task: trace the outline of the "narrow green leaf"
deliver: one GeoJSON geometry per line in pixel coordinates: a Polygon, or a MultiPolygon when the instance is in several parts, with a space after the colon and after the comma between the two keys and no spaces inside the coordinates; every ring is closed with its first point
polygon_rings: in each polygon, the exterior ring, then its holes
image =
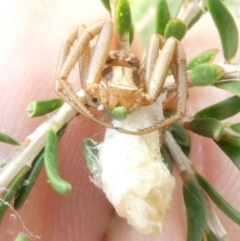
{"type": "Polygon", "coordinates": [[[35,159],[33,163],[32,167],[28,172],[24,178],[19,190],[18,194],[15,200],[14,201],[14,206],[15,210],[17,210],[21,208],[25,202],[29,195],[31,190],[32,189],[39,174],[43,165],[44,161],[44,151],[43,149],[35,159]]]}
{"type": "Polygon", "coordinates": [[[131,26],[129,36],[129,44],[131,45],[133,43],[134,37],[134,27],[132,23],[131,26]]]}
{"type": "Polygon", "coordinates": [[[171,17],[167,2],[166,0],[159,0],[157,5],[156,16],[156,33],[161,34],[159,35],[164,35],[164,33],[166,25],[170,19],[171,17]]]}
{"type": "Polygon", "coordinates": [[[27,241],[27,239],[25,235],[24,234],[20,234],[13,240],[16,241],[27,241]]]}
{"type": "Polygon", "coordinates": [[[240,147],[240,138],[235,136],[229,135],[224,135],[222,138],[222,140],[226,141],[236,146],[240,147]]]}
{"type": "Polygon", "coordinates": [[[206,230],[205,231],[207,237],[207,241],[219,241],[219,239],[217,239],[217,238],[214,234],[210,229],[206,230]]]}
{"type": "Polygon", "coordinates": [[[219,33],[222,45],[224,57],[225,57],[226,61],[230,62],[233,59],[237,52],[238,46],[238,30],[235,22],[231,14],[223,3],[219,0],[206,0],[206,4],[209,11],[214,21],[219,33]]]}
{"type": "Polygon", "coordinates": [[[161,146],[161,149],[160,149],[162,157],[163,157],[163,161],[171,173],[172,173],[173,169],[173,162],[169,154],[164,146],[161,146]]]}
{"type": "Polygon", "coordinates": [[[221,148],[224,153],[228,156],[238,169],[240,169],[240,148],[237,146],[232,144],[227,141],[219,140],[221,141],[216,141],[215,143],[221,148]]]}
{"type": "Polygon", "coordinates": [[[240,97],[240,83],[239,81],[235,81],[233,80],[231,81],[225,81],[217,83],[214,84],[215,87],[223,89],[232,93],[240,97]]]}
{"type": "Polygon", "coordinates": [[[204,63],[206,64],[201,64],[192,69],[192,70],[189,75],[189,79],[191,83],[195,86],[204,86],[211,85],[222,77],[225,73],[223,68],[217,65],[209,63],[204,63]]]}
{"type": "Polygon", "coordinates": [[[88,169],[92,175],[94,175],[99,172],[100,167],[98,161],[98,145],[100,144],[92,139],[88,138],[83,140],[83,147],[84,155],[87,165],[88,169]]]}
{"type": "Polygon", "coordinates": [[[203,118],[199,118],[195,119],[189,123],[189,126],[188,126],[191,131],[197,134],[207,137],[212,138],[215,140],[220,140],[222,136],[223,132],[223,126],[221,122],[216,119],[212,118],[205,117],[203,118]]]}
{"type": "MultiPolygon", "coordinates": [[[[191,151],[191,139],[188,134],[184,129],[182,126],[181,128],[183,128],[182,130],[175,130],[179,127],[175,127],[174,124],[177,124],[175,123],[170,126],[170,129],[171,133],[176,141],[178,142],[178,144],[183,152],[186,156],[190,156],[189,155],[191,151]],[[171,126],[173,125],[173,128],[172,126],[173,131],[171,131],[171,126]],[[180,136],[183,135],[183,137],[180,136]],[[180,144],[183,143],[183,145],[180,144]]],[[[175,110],[170,108],[164,110],[164,116],[167,118],[171,116],[175,113],[175,110]]]]}
{"type": "Polygon", "coordinates": [[[201,64],[208,63],[212,63],[214,59],[216,56],[216,54],[220,51],[217,49],[211,49],[207,50],[194,57],[195,58],[191,59],[187,65],[187,69],[190,70],[191,70],[197,66],[201,64]]]}
{"type": "Polygon", "coordinates": [[[230,205],[230,203],[225,200],[211,185],[205,178],[198,173],[196,173],[196,176],[200,184],[201,185],[212,200],[218,207],[223,212],[231,219],[238,224],[240,224],[240,212],[238,211],[230,205]]]}
{"type": "Polygon", "coordinates": [[[123,40],[129,40],[129,36],[131,28],[131,23],[132,25],[131,18],[131,13],[130,6],[128,0],[118,0],[116,8],[116,28],[119,35],[122,39],[123,40]]]}
{"type": "Polygon", "coordinates": [[[206,108],[202,110],[195,114],[194,118],[206,117],[215,118],[219,120],[223,120],[233,116],[239,112],[240,112],[240,97],[236,96],[234,96],[225,100],[213,105],[206,108]]]}
{"type": "MultiPolygon", "coordinates": [[[[14,208],[17,210],[21,208],[27,199],[39,175],[41,170],[44,163],[44,150],[45,152],[44,148],[38,155],[35,159],[32,164],[32,168],[27,172],[23,179],[22,185],[21,186],[18,192],[18,194],[14,201],[14,208]]],[[[57,134],[58,140],[59,141],[66,131],[67,125],[64,125],[58,132],[57,134]]]]}
{"type": "Polygon", "coordinates": [[[190,138],[190,142],[188,146],[180,145],[179,145],[184,154],[185,154],[188,158],[191,152],[191,140],[190,138]]]}
{"type": "Polygon", "coordinates": [[[204,13],[204,11],[203,10],[199,10],[195,16],[194,16],[190,22],[187,27],[188,27],[188,31],[195,23],[197,23],[200,18],[201,18],[204,13]]]}
{"type": "Polygon", "coordinates": [[[190,142],[190,138],[187,132],[180,123],[176,123],[172,124],[169,128],[169,130],[178,144],[185,146],[188,146],[190,142]]]}
{"type": "Polygon", "coordinates": [[[175,37],[176,39],[181,40],[185,35],[187,31],[187,27],[185,23],[181,20],[176,18],[172,19],[170,19],[166,26],[164,34],[164,37],[167,39],[171,37],[175,37]]]}
{"type": "Polygon", "coordinates": [[[167,108],[169,109],[165,109],[164,112],[164,117],[169,118],[171,116],[175,113],[175,110],[172,108],[167,108]]]}
{"type": "Polygon", "coordinates": [[[18,141],[11,137],[5,134],[0,132],[0,142],[1,142],[17,146],[20,146],[21,145],[18,141]]]}
{"type": "Polygon", "coordinates": [[[21,183],[23,178],[25,174],[25,170],[23,170],[15,179],[11,185],[8,189],[5,195],[1,200],[0,198],[0,222],[1,222],[4,215],[7,210],[9,202],[11,202],[15,196],[21,183]]]}
{"type": "Polygon", "coordinates": [[[33,118],[31,117],[36,117],[40,116],[45,115],[61,107],[64,102],[62,99],[56,98],[57,99],[53,99],[34,101],[32,102],[28,105],[27,110],[28,117],[33,118]]]}
{"type": "Polygon", "coordinates": [[[188,228],[187,235],[187,241],[202,241],[202,239],[205,227],[206,222],[204,205],[203,202],[201,194],[199,189],[190,179],[184,181],[183,192],[186,209],[187,217],[188,228]]]}
{"type": "Polygon", "coordinates": [[[58,192],[58,193],[62,195],[66,195],[70,193],[72,189],[72,188],[71,184],[62,179],[59,174],[58,167],[58,141],[57,136],[54,130],[53,129],[49,129],[47,136],[45,147],[44,157],[44,161],[46,173],[49,181],[54,190],[58,192]]]}
{"type": "Polygon", "coordinates": [[[240,133],[240,123],[234,123],[236,124],[232,124],[230,127],[232,130],[238,133],[240,133]]]}
{"type": "Polygon", "coordinates": [[[110,12],[111,12],[110,1],[111,0],[101,0],[102,3],[105,8],[110,12]]]}

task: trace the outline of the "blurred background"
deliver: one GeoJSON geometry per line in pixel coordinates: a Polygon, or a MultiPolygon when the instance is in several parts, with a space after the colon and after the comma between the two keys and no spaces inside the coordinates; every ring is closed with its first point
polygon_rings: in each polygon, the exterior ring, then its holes
{"type": "MultiPolygon", "coordinates": [[[[155,34],[155,20],[156,8],[158,0],[130,0],[131,4],[132,15],[132,19],[136,30],[140,33],[142,42],[143,44],[143,48],[146,48],[149,38],[154,32],[155,34]]],[[[172,17],[177,16],[177,15],[180,10],[182,2],[184,2],[183,6],[187,7],[192,1],[190,0],[167,0],[171,14],[172,17]]],[[[240,0],[224,0],[223,3],[225,4],[235,17],[240,18],[240,0]]]]}

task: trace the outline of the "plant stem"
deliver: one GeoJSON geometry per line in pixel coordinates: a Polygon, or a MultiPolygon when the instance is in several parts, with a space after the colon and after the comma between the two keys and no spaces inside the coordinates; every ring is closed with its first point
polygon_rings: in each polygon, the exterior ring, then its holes
{"type": "Polygon", "coordinates": [[[182,151],[181,149],[169,131],[166,131],[163,136],[163,143],[166,148],[167,148],[175,163],[178,169],[180,174],[183,172],[187,172],[189,176],[195,183],[201,191],[205,209],[206,216],[206,220],[208,225],[214,234],[221,240],[227,240],[228,235],[226,231],[219,220],[210,203],[204,191],[200,185],[197,181],[195,177],[194,172],[192,168],[194,168],[192,164],[182,151]]]}
{"type": "Polygon", "coordinates": [[[65,104],[55,113],[46,121],[39,126],[32,134],[28,136],[26,140],[27,146],[18,150],[12,157],[8,162],[2,169],[0,175],[0,194],[6,190],[6,189],[17,175],[22,171],[25,166],[31,167],[33,161],[40,151],[44,148],[47,131],[52,127],[56,132],[61,129],[63,125],[70,121],[77,113],[72,107],[67,104],[65,104]]]}
{"type": "Polygon", "coordinates": [[[180,11],[180,14],[176,17],[178,18],[185,22],[187,26],[191,21],[197,14],[200,10],[203,10],[203,7],[201,3],[202,0],[194,0],[188,7],[186,11],[180,11]]]}

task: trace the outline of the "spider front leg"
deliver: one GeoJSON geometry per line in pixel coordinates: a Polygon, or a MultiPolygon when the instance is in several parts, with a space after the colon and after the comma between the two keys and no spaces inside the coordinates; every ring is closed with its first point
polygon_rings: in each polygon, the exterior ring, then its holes
{"type": "Polygon", "coordinates": [[[92,120],[108,128],[113,128],[112,124],[98,119],[87,109],[85,105],[88,98],[92,98],[85,95],[84,88],[98,81],[105,64],[110,48],[112,36],[112,22],[107,20],[103,20],[92,25],[87,28],[83,25],[76,27],[69,33],[64,42],[60,55],[56,88],[56,92],[69,104],[77,111],[92,120]],[[67,81],[67,79],[71,71],[78,61],[79,67],[81,86],[83,89],[76,93],[73,90],[67,81]],[[92,56],[91,54],[90,41],[99,34],[92,56]],[[84,93],[85,96],[81,98],[78,95],[84,93]]]}
{"type": "MultiPolygon", "coordinates": [[[[186,111],[187,93],[186,57],[183,48],[178,40],[172,37],[166,41],[159,35],[156,34],[151,37],[150,42],[148,48],[143,71],[142,76],[144,80],[144,84],[146,91],[147,100],[149,103],[153,103],[157,100],[160,95],[164,85],[169,70],[171,70],[175,80],[177,87],[177,108],[176,113],[168,118],[161,121],[150,127],[145,128],[135,133],[135,135],[141,135],[149,133],[153,131],[158,130],[170,125],[183,117],[186,111]]],[[[125,131],[125,133],[132,134],[132,131],[125,131]]]]}
{"type": "Polygon", "coordinates": [[[154,35],[151,40],[150,44],[155,43],[153,49],[157,47],[156,43],[158,39],[160,49],[163,45],[163,47],[157,59],[155,57],[148,59],[153,63],[155,62],[154,68],[146,71],[146,86],[148,95],[151,99],[156,100],[160,95],[168,73],[170,69],[174,77],[177,87],[177,109],[175,114],[168,118],[158,123],[151,128],[153,130],[161,129],[175,122],[184,116],[186,110],[187,94],[186,56],[182,46],[178,40],[172,37],[165,42],[163,38],[158,35],[154,35]],[[151,76],[150,78],[147,76],[151,76]]]}
{"type": "MultiPolygon", "coordinates": [[[[86,29],[86,26],[84,25],[79,25],[81,26],[76,26],[68,33],[63,42],[61,47],[60,54],[58,62],[57,71],[57,79],[55,87],[55,89],[59,96],[71,105],[74,105],[69,97],[64,91],[63,87],[59,80],[60,74],[62,70],[64,64],[67,58],[74,43],[79,36],[81,36],[82,32],[86,29]]],[[[84,59],[80,57],[83,55],[87,61],[85,61],[86,63],[89,59],[88,51],[85,50],[90,48],[87,45],[83,52],[81,56],[80,55],[79,62],[83,63],[82,62],[81,60],[84,59]]],[[[80,80],[82,71],[80,71],[80,80]]]]}

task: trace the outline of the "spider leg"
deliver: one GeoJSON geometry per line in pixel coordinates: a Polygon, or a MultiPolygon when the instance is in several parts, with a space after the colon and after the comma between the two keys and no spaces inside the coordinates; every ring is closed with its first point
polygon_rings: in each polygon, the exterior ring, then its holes
{"type": "MultiPolygon", "coordinates": [[[[60,48],[60,53],[57,68],[57,76],[59,76],[61,70],[66,59],[66,58],[69,54],[70,50],[72,47],[74,43],[77,38],[79,29],[83,28],[83,29],[87,27],[84,25],[79,25],[81,26],[76,26],[72,29],[70,31],[65,37],[62,43],[61,50],[60,48]]],[[[57,78],[55,89],[58,93],[58,91],[62,91],[62,87],[60,83],[57,78]]]]}
{"type": "MultiPolygon", "coordinates": [[[[171,62],[174,61],[174,55],[176,51],[177,43],[176,39],[174,38],[170,38],[165,44],[162,49],[161,53],[159,55],[153,68],[152,73],[150,77],[151,78],[147,80],[147,89],[146,91],[150,98],[154,100],[156,100],[159,96],[162,90],[166,78],[168,73],[169,73],[170,67],[171,62]]],[[[160,37],[159,40],[161,39],[160,37]]]]}
{"type": "Polygon", "coordinates": [[[159,52],[162,48],[165,43],[165,39],[161,36],[157,34],[153,34],[155,35],[152,35],[149,42],[145,59],[145,62],[143,68],[144,75],[143,77],[144,85],[146,89],[149,84],[148,82],[150,81],[155,65],[158,58],[160,54],[159,52]]]}
{"type": "Polygon", "coordinates": [[[108,54],[109,54],[111,43],[113,31],[113,25],[111,21],[107,21],[102,28],[97,41],[94,47],[94,50],[91,58],[89,64],[86,76],[86,80],[84,84],[88,86],[88,85],[92,84],[98,80],[104,68],[108,54]]]}
{"type": "Polygon", "coordinates": [[[177,109],[175,114],[151,127],[140,131],[144,134],[149,132],[149,130],[156,130],[161,129],[173,123],[182,118],[186,111],[187,93],[186,57],[184,50],[182,46],[178,40],[174,38],[169,38],[166,42],[157,60],[149,82],[148,89],[148,93],[150,97],[156,100],[160,94],[162,90],[164,83],[168,73],[169,69],[171,69],[175,79],[177,86],[177,109]]]}
{"type": "Polygon", "coordinates": [[[58,68],[58,77],[56,87],[56,91],[59,95],[62,98],[69,104],[77,111],[92,120],[108,128],[113,128],[112,124],[101,120],[97,118],[89,111],[85,105],[86,103],[86,97],[81,98],[78,94],[83,93],[81,90],[76,94],[67,81],[67,79],[71,71],[77,62],[77,60],[79,64],[81,83],[82,88],[92,83],[97,82],[100,76],[105,64],[110,47],[112,34],[112,21],[103,20],[96,23],[92,25],[87,28],[83,25],[79,29],[76,27],[69,33],[65,40],[61,51],[59,63],[58,68]],[[90,56],[90,49],[89,44],[92,39],[99,34],[91,59],[90,56]]]}
{"type": "MultiPolygon", "coordinates": [[[[65,38],[62,44],[61,51],[60,49],[60,54],[58,62],[57,71],[57,76],[59,76],[66,59],[70,52],[70,51],[78,36],[80,36],[86,27],[85,25],[79,25],[81,26],[76,26],[72,29],[71,30],[65,38]]],[[[63,86],[57,78],[55,89],[59,96],[63,99],[75,109],[79,112],[80,110],[72,100],[63,90],[63,89],[66,89],[66,87],[65,88],[63,86]]],[[[67,86],[67,88],[71,88],[70,86],[67,86]]],[[[81,77],[81,72],[80,75],[81,77]]]]}
{"type": "Polygon", "coordinates": [[[158,98],[162,91],[165,80],[170,68],[175,79],[177,86],[177,108],[176,113],[168,118],[161,121],[152,126],[146,128],[138,131],[131,131],[120,128],[115,128],[119,131],[128,134],[139,135],[143,135],[157,130],[162,129],[170,125],[178,120],[182,118],[185,113],[186,109],[187,95],[187,91],[186,58],[184,50],[179,41],[174,38],[167,39],[166,44],[159,35],[155,35],[151,40],[153,44],[148,48],[149,54],[151,51],[151,47],[153,53],[152,57],[147,55],[144,73],[145,73],[146,89],[150,99],[154,101],[158,98]],[[164,45],[160,54],[156,58],[157,52],[157,48],[162,46],[164,43],[164,45]],[[151,77],[147,79],[147,76],[151,76],[151,77]],[[147,63],[149,60],[151,64],[147,63]],[[151,66],[155,63],[154,67],[151,66]],[[157,42],[157,38],[159,39],[157,42]]]}
{"type": "MultiPolygon", "coordinates": [[[[84,48],[83,48],[81,53],[78,59],[79,73],[79,74],[81,85],[82,88],[82,82],[83,84],[86,78],[86,75],[88,68],[91,55],[91,50],[89,42],[88,44],[86,44],[84,48]]],[[[86,27],[82,28],[79,28],[78,34],[78,38],[80,38],[82,34],[83,34],[86,29],[86,27]]]]}

